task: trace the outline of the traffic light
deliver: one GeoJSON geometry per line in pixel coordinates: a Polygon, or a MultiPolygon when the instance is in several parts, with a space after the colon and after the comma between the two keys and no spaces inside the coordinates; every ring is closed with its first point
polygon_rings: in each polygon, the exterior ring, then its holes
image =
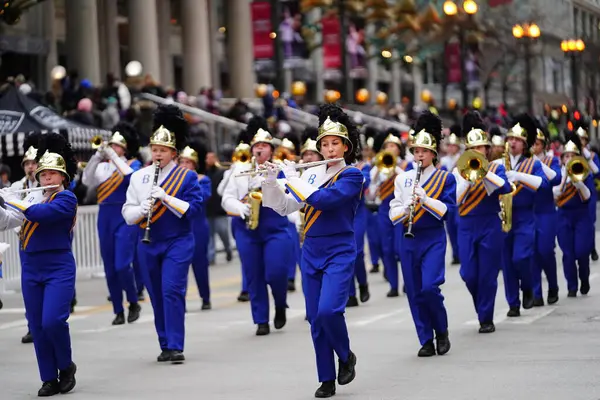
{"type": "Polygon", "coordinates": [[[575,110],[573,113],[573,117],[575,121],[579,121],[581,119],[581,115],[579,111],[575,110]]]}

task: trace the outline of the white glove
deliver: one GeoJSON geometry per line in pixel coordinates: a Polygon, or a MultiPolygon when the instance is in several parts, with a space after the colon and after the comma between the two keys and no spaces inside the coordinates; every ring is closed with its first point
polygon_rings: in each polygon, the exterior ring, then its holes
{"type": "Polygon", "coordinates": [[[150,199],[146,199],[140,204],[141,210],[143,215],[147,215],[150,210],[152,207],[152,202],[150,199]]]}
{"type": "Polygon", "coordinates": [[[244,219],[250,215],[250,205],[245,203],[240,203],[237,207],[237,214],[244,219]]]}
{"type": "Polygon", "coordinates": [[[262,182],[266,179],[259,175],[254,175],[256,176],[251,177],[249,183],[249,189],[253,190],[256,189],[260,188],[262,186],[262,182]]]}
{"type": "Polygon", "coordinates": [[[156,199],[162,200],[167,196],[165,191],[164,190],[164,189],[159,186],[153,186],[151,192],[151,197],[155,198],[156,199]]]}
{"type": "Polygon", "coordinates": [[[390,178],[390,177],[389,173],[384,172],[380,172],[378,175],[378,182],[381,183],[386,181],[386,180],[390,178]]]}
{"type": "Polygon", "coordinates": [[[11,188],[10,187],[6,187],[1,189],[0,190],[0,197],[1,197],[6,200],[14,196],[15,196],[11,188]]]}
{"type": "Polygon", "coordinates": [[[420,202],[424,202],[427,198],[428,197],[425,191],[422,187],[416,187],[415,192],[416,197],[418,198],[420,202]]]}
{"type": "Polygon", "coordinates": [[[266,182],[269,183],[275,183],[280,170],[278,166],[272,163],[268,162],[265,163],[267,169],[267,173],[266,182]]]}
{"type": "Polygon", "coordinates": [[[287,160],[284,160],[283,171],[284,174],[287,179],[289,179],[300,176],[298,171],[295,167],[295,162],[287,160]]]}
{"type": "Polygon", "coordinates": [[[517,171],[511,170],[506,172],[507,179],[512,183],[517,182],[520,180],[520,173],[517,171]]]}
{"type": "Polygon", "coordinates": [[[573,186],[576,188],[580,190],[581,190],[586,187],[585,183],[581,181],[577,181],[579,182],[575,182],[574,181],[573,186]]]}
{"type": "Polygon", "coordinates": [[[588,148],[583,148],[583,154],[585,158],[589,160],[591,157],[591,153],[588,148]]]}
{"type": "Polygon", "coordinates": [[[107,159],[106,147],[102,146],[96,151],[95,155],[101,159],[103,160],[107,159]]]}

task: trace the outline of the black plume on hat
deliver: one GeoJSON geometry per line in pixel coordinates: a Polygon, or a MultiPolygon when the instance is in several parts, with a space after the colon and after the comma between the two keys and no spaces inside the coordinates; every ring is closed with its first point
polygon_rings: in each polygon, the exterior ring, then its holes
{"type": "Polygon", "coordinates": [[[49,133],[40,135],[38,143],[36,147],[38,150],[36,160],[39,164],[39,161],[46,152],[55,153],[60,155],[64,159],[69,180],[73,179],[77,172],[77,163],[71,145],[63,135],[58,133],[49,133]]]}
{"type": "Polygon", "coordinates": [[[291,132],[286,134],[282,137],[285,139],[287,139],[292,142],[294,146],[294,150],[296,154],[299,154],[300,152],[300,142],[298,137],[295,133],[291,132]]]}
{"type": "Polygon", "coordinates": [[[153,132],[157,130],[161,126],[163,126],[175,135],[176,147],[179,151],[185,148],[188,137],[188,132],[189,126],[183,115],[182,111],[177,106],[170,104],[166,105],[161,105],[153,112],[153,132]]]}
{"type": "Polygon", "coordinates": [[[198,162],[196,166],[196,171],[199,173],[205,173],[206,167],[206,160],[207,148],[202,140],[196,138],[189,141],[187,145],[195,151],[198,155],[198,162]]]}
{"type": "Polygon", "coordinates": [[[428,133],[433,136],[436,142],[436,150],[440,151],[439,150],[441,139],[442,123],[441,119],[430,111],[426,110],[420,114],[414,126],[415,135],[424,130],[428,133]]]}
{"type": "Polygon", "coordinates": [[[518,115],[513,119],[512,126],[514,127],[517,123],[526,131],[527,135],[527,150],[535,144],[537,133],[537,129],[535,121],[528,113],[523,113],[518,115]]]}
{"type": "Polygon", "coordinates": [[[318,129],[314,127],[310,126],[309,126],[304,129],[304,130],[302,134],[301,140],[303,144],[309,139],[315,140],[318,136],[318,129]]]}
{"type": "Polygon", "coordinates": [[[450,134],[455,134],[458,138],[464,137],[461,127],[459,124],[454,124],[449,127],[450,134]]]}
{"type": "Polygon", "coordinates": [[[500,129],[497,125],[495,125],[491,127],[488,132],[490,136],[491,137],[496,136],[500,136],[502,137],[503,135],[500,129]]]}
{"type": "Polygon", "coordinates": [[[463,116],[462,125],[462,134],[465,138],[469,132],[474,129],[480,129],[486,132],[486,126],[479,112],[475,111],[469,111],[463,116]]]}
{"type": "Polygon", "coordinates": [[[353,163],[361,152],[361,150],[358,129],[345,112],[338,106],[334,104],[322,104],[319,108],[319,126],[321,126],[329,117],[332,121],[341,123],[347,128],[349,141],[352,143],[352,152],[345,155],[346,163],[349,164],[353,163]]]}
{"type": "Polygon", "coordinates": [[[583,146],[581,142],[581,138],[574,132],[568,132],[565,137],[565,144],[569,142],[570,141],[572,142],[576,145],[578,149],[580,154],[582,154],[583,150],[583,146]]]}
{"type": "Polygon", "coordinates": [[[124,138],[127,144],[127,153],[130,158],[135,158],[138,156],[140,144],[139,143],[139,139],[137,131],[133,125],[124,121],[122,121],[113,127],[112,132],[119,132],[124,138]]]}
{"type": "Polygon", "coordinates": [[[26,136],[23,143],[23,148],[25,152],[32,146],[37,149],[38,144],[41,136],[42,134],[38,132],[34,132],[26,136]]]}

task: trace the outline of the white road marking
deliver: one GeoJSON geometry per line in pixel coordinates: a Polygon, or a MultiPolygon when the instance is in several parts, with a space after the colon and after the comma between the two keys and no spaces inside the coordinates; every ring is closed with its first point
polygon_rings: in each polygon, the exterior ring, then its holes
{"type": "Polygon", "coordinates": [[[402,310],[397,310],[389,313],[379,314],[376,315],[370,318],[357,321],[354,321],[349,324],[352,326],[365,326],[373,323],[393,316],[398,315],[405,312],[405,310],[400,309],[402,310]]]}
{"type": "MultiPolygon", "coordinates": [[[[0,309],[0,315],[7,314],[25,314],[25,308],[2,308],[4,309],[0,309]]],[[[75,312],[83,312],[96,308],[98,307],[86,306],[76,306],[75,312]]]]}
{"type": "Polygon", "coordinates": [[[540,311],[533,312],[526,310],[522,312],[520,317],[512,318],[508,321],[511,323],[518,324],[530,324],[542,318],[547,316],[558,309],[554,307],[546,307],[540,311]]]}

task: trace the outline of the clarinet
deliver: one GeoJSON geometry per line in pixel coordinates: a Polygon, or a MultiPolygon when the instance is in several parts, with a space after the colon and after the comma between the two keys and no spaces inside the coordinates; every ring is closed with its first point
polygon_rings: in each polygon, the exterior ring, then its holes
{"type": "MultiPolygon", "coordinates": [[[[150,236],[150,227],[153,211],[154,206],[156,199],[150,196],[151,205],[147,215],[146,226],[143,238],[142,237],[142,242],[146,244],[151,243],[150,236]]],[[[158,183],[159,174],[160,170],[159,165],[160,167],[160,162],[158,161],[154,163],[155,169],[153,184],[152,188],[156,186],[158,183]]]]}
{"type": "Polygon", "coordinates": [[[415,202],[416,193],[416,189],[420,180],[422,169],[422,161],[419,161],[418,164],[416,176],[415,181],[413,186],[412,197],[413,201],[410,207],[410,211],[408,223],[408,228],[404,235],[405,238],[412,238],[416,237],[412,231],[414,222],[415,202]]]}

